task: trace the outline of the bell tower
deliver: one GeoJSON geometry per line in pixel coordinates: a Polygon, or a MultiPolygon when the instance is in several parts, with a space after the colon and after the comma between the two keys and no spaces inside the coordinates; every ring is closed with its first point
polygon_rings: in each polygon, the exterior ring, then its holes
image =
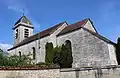
{"type": "Polygon", "coordinates": [[[14,25],[13,29],[14,33],[14,46],[22,41],[27,38],[31,36],[32,34],[33,36],[33,28],[34,30],[33,24],[29,21],[31,20],[27,19],[27,17],[23,15],[14,25]]]}

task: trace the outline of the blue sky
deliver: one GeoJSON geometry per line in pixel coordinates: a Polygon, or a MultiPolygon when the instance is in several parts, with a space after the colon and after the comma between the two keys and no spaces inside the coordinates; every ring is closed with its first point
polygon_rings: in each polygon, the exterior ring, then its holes
{"type": "Polygon", "coordinates": [[[116,42],[116,40],[120,35],[120,1],[118,0],[1,0],[0,3],[0,27],[1,25],[0,32],[0,47],[5,48],[11,47],[11,46],[13,43],[13,33],[12,29],[15,22],[22,16],[23,10],[24,8],[24,11],[25,15],[29,18],[34,25],[35,28],[34,33],[38,32],[51,26],[63,21],[67,21],[70,24],[83,19],[86,18],[90,18],[93,22],[93,23],[97,30],[100,34],[115,42],[116,42]]]}

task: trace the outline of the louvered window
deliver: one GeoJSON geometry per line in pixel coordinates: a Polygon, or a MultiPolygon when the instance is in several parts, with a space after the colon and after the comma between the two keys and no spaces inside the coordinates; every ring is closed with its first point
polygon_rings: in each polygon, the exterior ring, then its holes
{"type": "Polygon", "coordinates": [[[24,32],[24,37],[27,38],[29,37],[29,29],[25,29],[24,32]]]}
{"type": "Polygon", "coordinates": [[[18,29],[16,29],[15,34],[15,39],[19,38],[18,37],[18,29]]]}

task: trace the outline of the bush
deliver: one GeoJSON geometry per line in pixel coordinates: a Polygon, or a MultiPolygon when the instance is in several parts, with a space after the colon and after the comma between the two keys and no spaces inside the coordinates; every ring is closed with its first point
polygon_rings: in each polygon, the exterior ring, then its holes
{"type": "Polygon", "coordinates": [[[9,63],[8,61],[8,66],[28,66],[32,65],[31,62],[31,58],[30,57],[26,55],[22,55],[21,57],[16,55],[12,55],[14,56],[10,56],[8,59],[9,63]]]}
{"type": "Polygon", "coordinates": [[[7,66],[9,61],[8,62],[8,57],[4,54],[3,50],[0,49],[0,66],[7,66]]]}
{"type": "Polygon", "coordinates": [[[48,41],[45,47],[46,49],[45,62],[45,63],[50,64],[48,63],[53,63],[53,55],[54,53],[53,48],[53,44],[52,43],[48,43],[48,41]]]}
{"type": "Polygon", "coordinates": [[[73,59],[72,54],[71,48],[69,47],[68,49],[67,45],[68,47],[67,43],[65,46],[63,43],[62,47],[59,47],[57,46],[54,51],[55,51],[53,60],[54,64],[58,64],[60,67],[61,68],[71,68],[72,66],[73,59]]]}
{"type": "Polygon", "coordinates": [[[118,38],[116,48],[116,54],[118,63],[120,66],[120,38],[118,38]]]}

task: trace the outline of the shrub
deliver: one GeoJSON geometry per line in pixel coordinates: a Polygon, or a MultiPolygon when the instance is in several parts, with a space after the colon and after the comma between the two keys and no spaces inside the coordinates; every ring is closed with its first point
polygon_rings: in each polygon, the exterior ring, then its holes
{"type": "Polygon", "coordinates": [[[48,63],[53,63],[53,55],[54,53],[53,48],[53,44],[52,43],[48,43],[48,41],[45,47],[46,49],[45,62],[45,63],[50,64],[48,63]]]}
{"type": "Polygon", "coordinates": [[[69,45],[66,44],[65,46],[63,43],[62,47],[58,47],[58,45],[55,49],[55,51],[53,61],[55,64],[59,64],[60,68],[68,68],[72,67],[73,57],[72,56],[72,52],[69,46],[69,49],[67,46],[69,45]]]}
{"type": "Polygon", "coordinates": [[[118,64],[120,65],[120,38],[118,38],[116,48],[116,52],[118,64]]]}

